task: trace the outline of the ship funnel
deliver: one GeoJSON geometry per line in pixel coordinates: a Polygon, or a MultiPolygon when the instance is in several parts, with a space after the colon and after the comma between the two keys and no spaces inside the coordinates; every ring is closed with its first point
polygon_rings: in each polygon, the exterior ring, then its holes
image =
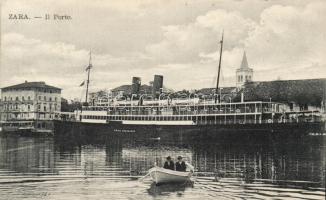
{"type": "Polygon", "coordinates": [[[132,79],[131,94],[139,94],[141,83],[141,78],[139,77],[133,77],[132,79]]]}
{"type": "Polygon", "coordinates": [[[154,98],[157,98],[162,91],[163,87],[163,76],[161,75],[155,75],[154,77],[154,81],[152,90],[152,94],[154,98]]]}

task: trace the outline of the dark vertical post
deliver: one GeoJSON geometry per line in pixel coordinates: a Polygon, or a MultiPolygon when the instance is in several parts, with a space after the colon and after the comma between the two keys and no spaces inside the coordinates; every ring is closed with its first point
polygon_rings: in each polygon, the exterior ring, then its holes
{"type": "Polygon", "coordinates": [[[220,42],[220,54],[219,61],[218,74],[216,86],[216,90],[215,95],[216,93],[215,99],[215,103],[217,103],[217,98],[219,86],[220,73],[221,65],[222,56],[223,44],[224,30],[222,33],[222,38],[220,42]]]}
{"type": "Polygon", "coordinates": [[[91,67],[92,69],[91,56],[91,50],[90,52],[89,64],[88,67],[86,69],[88,72],[88,76],[87,81],[86,85],[87,83],[86,88],[86,95],[85,102],[88,103],[88,91],[89,85],[90,71],[91,67]]]}

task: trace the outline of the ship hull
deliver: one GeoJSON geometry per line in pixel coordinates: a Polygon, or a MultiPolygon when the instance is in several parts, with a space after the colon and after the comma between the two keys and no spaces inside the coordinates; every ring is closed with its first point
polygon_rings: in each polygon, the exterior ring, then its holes
{"type": "Polygon", "coordinates": [[[165,140],[163,139],[188,140],[200,139],[217,141],[220,139],[240,140],[240,142],[254,137],[256,141],[260,137],[264,138],[269,137],[290,137],[296,140],[304,136],[325,136],[325,122],[293,123],[257,124],[221,124],[193,125],[142,125],[115,123],[102,124],[78,122],[56,121],[54,123],[54,134],[58,136],[84,136],[107,135],[116,137],[140,139],[156,139],[165,140]]]}

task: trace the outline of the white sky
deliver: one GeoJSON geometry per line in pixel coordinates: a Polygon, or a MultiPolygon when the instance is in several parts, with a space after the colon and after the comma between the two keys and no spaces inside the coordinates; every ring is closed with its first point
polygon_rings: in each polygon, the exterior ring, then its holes
{"type": "Polygon", "coordinates": [[[21,83],[26,80],[31,81],[43,81],[63,89],[63,98],[80,98],[83,91],[78,85],[86,78],[85,68],[88,63],[88,51],[92,50],[94,67],[91,76],[91,90],[113,88],[122,84],[130,84],[132,75],[142,77],[142,83],[147,83],[153,79],[154,74],[164,75],[164,84],[168,87],[176,89],[188,89],[208,87],[214,87],[217,73],[219,42],[223,28],[225,33],[222,67],[222,86],[235,86],[235,70],[240,66],[243,50],[246,50],[249,64],[254,70],[254,80],[324,78],[326,77],[326,36],[325,32],[326,12],[326,1],[310,0],[305,1],[297,0],[212,0],[189,1],[183,0],[135,0],[131,1],[95,0],[4,0],[1,6],[1,50],[0,87],[21,83]],[[52,14],[70,15],[73,19],[69,21],[34,19],[33,16],[43,16],[47,13],[52,14]],[[14,14],[23,13],[33,18],[29,20],[8,20],[9,13],[14,14]]]}

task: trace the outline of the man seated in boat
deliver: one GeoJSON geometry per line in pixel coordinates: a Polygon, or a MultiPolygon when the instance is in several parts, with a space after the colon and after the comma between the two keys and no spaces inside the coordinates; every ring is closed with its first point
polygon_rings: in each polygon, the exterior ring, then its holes
{"type": "Polygon", "coordinates": [[[178,156],[178,159],[177,157],[178,161],[176,163],[176,171],[181,171],[185,172],[186,170],[186,163],[183,161],[181,156],[178,156]]]}
{"type": "Polygon", "coordinates": [[[166,159],[165,163],[164,164],[163,168],[173,170],[175,169],[175,165],[173,161],[172,161],[170,156],[169,155],[166,159]]]}

